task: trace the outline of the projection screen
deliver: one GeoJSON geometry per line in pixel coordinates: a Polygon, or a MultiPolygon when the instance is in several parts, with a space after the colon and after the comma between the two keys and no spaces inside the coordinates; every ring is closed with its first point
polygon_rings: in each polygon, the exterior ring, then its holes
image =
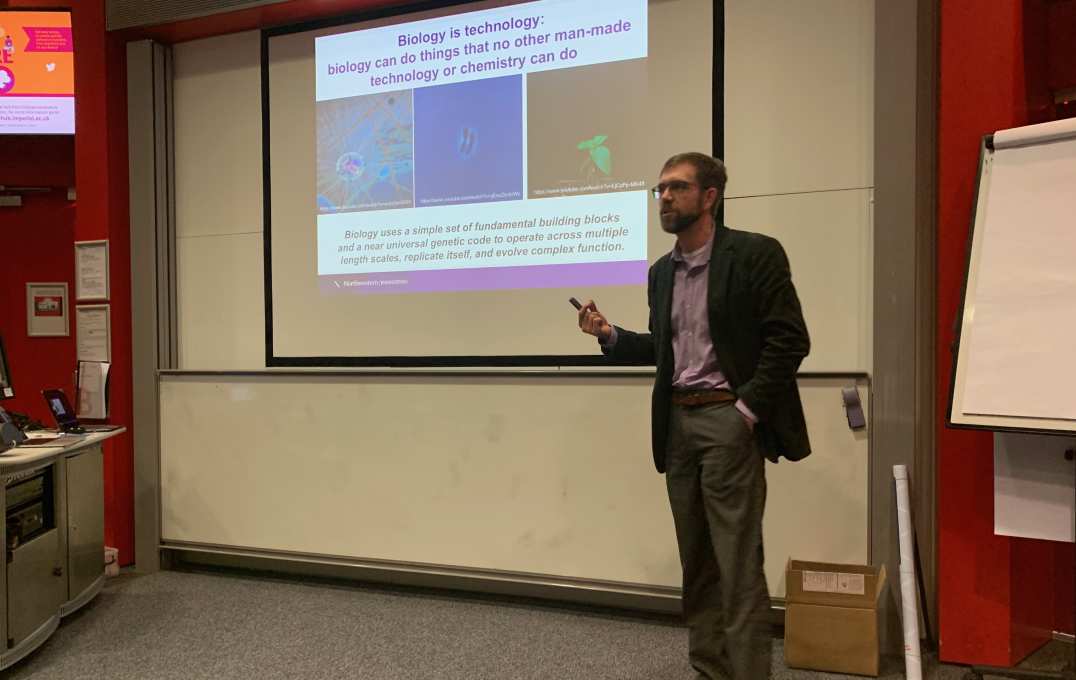
{"type": "Polygon", "coordinates": [[[540,366],[601,364],[594,339],[580,334],[569,298],[592,299],[615,324],[642,330],[647,326],[647,270],[674,242],[661,228],[650,193],[666,157],[687,150],[720,153],[721,71],[721,5],[702,0],[539,0],[521,3],[467,3],[425,12],[267,30],[262,36],[266,311],[266,361],[269,366],[540,366]]]}

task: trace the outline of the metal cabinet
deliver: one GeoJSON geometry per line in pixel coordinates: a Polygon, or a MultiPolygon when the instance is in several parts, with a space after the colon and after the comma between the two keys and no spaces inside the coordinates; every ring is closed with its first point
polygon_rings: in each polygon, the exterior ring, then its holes
{"type": "Polygon", "coordinates": [[[40,468],[32,468],[4,478],[4,506],[5,516],[4,556],[6,613],[5,650],[17,648],[33,638],[42,638],[54,629],[59,618],[58,609],[67,597],[67,582],[64,534],[58,511],[61,505],[58,461],[40,468]]]}
{"type": "Polygon", "coordinates": [[[80,606],[96,592],[104,578],[104,516],[103,493],[103,459],[101,449],[96,447],[66,459],[66,473],[67,585],[65,604],[62,614],[66,615],[80,606]]]}
{"type": "Polygon", "coordinates": [[[103,455],[100,441],[120,432],[90,436],[94,439],[69,449],[17,452],[0,459],[0,507],[5,511],[5,522],[0,525],[0,547],[4,555],[0,565],[0,670],[10,667],[42,644],[59,625],[60,619],[92,600],[104,584],[104,548],[103,455]]]}
{"type": "Polygon", "coordinates": [[[60,605],[66,600],[67,582],[59,537],[60,532],[54,528],[11,551],[7,569],[7,648],[12,649],[18,646],[36,633],[47,636],[58,622],[60,605]]]}

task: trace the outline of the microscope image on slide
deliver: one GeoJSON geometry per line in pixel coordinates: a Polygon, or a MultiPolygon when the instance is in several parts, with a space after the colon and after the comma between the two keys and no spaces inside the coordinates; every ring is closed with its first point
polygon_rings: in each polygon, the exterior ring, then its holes
{"type": "Polygon", "coordinates": [[[518,200],[523,198],[523,157],[522,80],[520,76],[498,77],[415,89],[415,179],[417,207],[518,200]]]}
{"type": "Polygon", "coordinates": [[[317,158],[317,209],[322,214],[339,212],[413,207],[413,130],[412,91],[399,91],[317,102],[318,135],[317,158]]]}

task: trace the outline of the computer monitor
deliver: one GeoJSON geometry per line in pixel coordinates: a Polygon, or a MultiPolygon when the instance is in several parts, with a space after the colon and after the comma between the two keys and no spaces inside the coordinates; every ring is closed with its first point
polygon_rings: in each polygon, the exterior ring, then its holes
{"type": "Polygon", "coordinates": [[[13,398],[15,395],[11,380],[11,375],[2,337],[0,337],[0,400],[13,398]]]}

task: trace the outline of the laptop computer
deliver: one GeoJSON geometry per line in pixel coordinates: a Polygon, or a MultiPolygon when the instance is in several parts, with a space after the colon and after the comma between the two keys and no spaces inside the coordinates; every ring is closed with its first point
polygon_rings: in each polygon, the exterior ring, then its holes
{"type": "Polygon", "coordinates": [[[83,433],[106,432],[120,429],[120,425],[84,425],[80,423],[64,392],[59,389],[49,389],[42,392],[46,402],[57,424],[59,430],[66,433],[83,433]]]}

